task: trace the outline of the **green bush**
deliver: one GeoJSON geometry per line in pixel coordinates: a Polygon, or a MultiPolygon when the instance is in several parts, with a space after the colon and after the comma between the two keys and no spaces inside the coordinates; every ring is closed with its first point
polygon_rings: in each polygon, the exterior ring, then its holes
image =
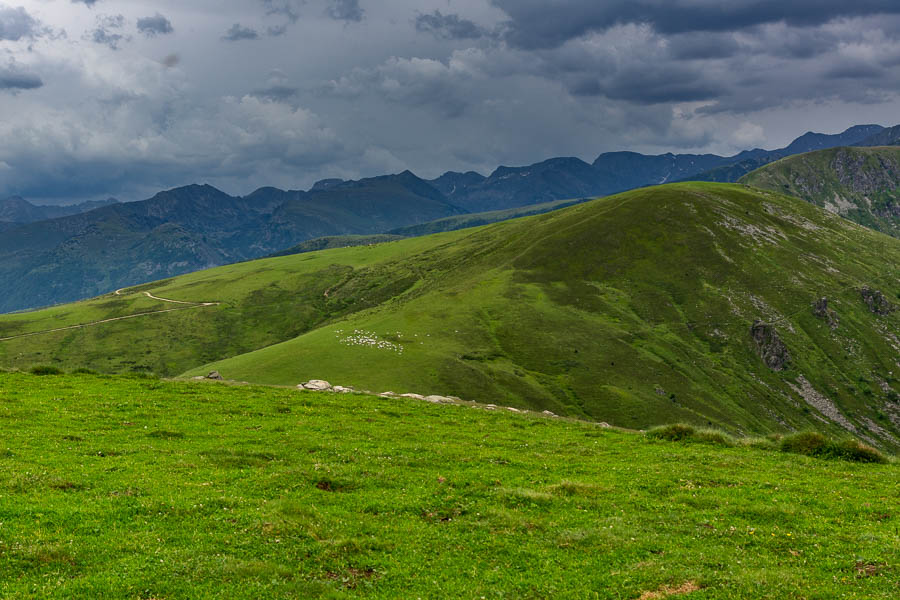
{"type": "Polygon", "coordinates": [[[40,376],[59,375],[65,374],[63,370],[57,367],[48,365],[39,365],[31,368],[30,371],[31,374],[40,376]]]}
{"type": "Polygon", "coordinates": [[[784,452],[800,454],[808,456],[821,456],[826,453],[829,444],[825,436],[820,433],[811,431],[807,431],[789,435],[783,437],[780,443],[779,449],[784,452]]]}
{"type": "Polygon", "coordinates": [[[71,374],[96,375],[98,375],[98,372],[88,368],[81,367],[71,371],[71,374]]]}
{"type": "Polygon", "coordinates": [[[713,429],[704,429],[696,432],[691,439],[700,442],[714,445],[718,445],[728,447],[732,447],[736,445],[735,439],[729,435],[721,431],[713,429]]]}
{"type": "Polygon", "coordinates": [[[691,438],[695,433],[695,429],[690,425],[680,424],[674,424],[655,427],[645,433],[649,438],[671,441],[681,441],[691,438]]]}
{"type": "Polygon", "coordinates": [[[830,445],[828,454],[836,458],[856,462],[885,464],[889,462],[888,458],[878,450],[855,439],[848,439],[830,445]]]}

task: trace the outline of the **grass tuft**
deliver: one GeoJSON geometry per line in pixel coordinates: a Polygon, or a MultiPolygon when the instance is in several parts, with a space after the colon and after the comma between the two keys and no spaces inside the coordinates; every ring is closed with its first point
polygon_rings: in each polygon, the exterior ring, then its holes
{"type": "Polygon", "coordinates": [[[693,427],[685,424],[677,423],[679,424],[673,424],[660,426],[653,428],[646,432],[648,438],[670,441],[683,441],[692,438],[696,432],[693,427]]]}
{"type": "Polygon", "coordinates": [[[31,374],[39,376],[46,376],[63,375],[64,371],[57,367],[49,365],[38,365],[31,368],[30,371],[31,374]]]}
{"type": "Polygon", "coordinates": [[[829,444],[827,438],[821,433],[810,431],[806,431],[786,436],[781,440],[779,448],[783,452],[799,454],[807,456],[823,456],[829,444]]]}

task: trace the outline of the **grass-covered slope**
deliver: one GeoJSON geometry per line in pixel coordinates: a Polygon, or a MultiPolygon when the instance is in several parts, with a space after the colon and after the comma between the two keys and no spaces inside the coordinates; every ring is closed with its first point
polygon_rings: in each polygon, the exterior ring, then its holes
{"type": "Polygon", "coordinates": [[[896,598],[899,557],[897,466],[853,464],[752,449],[657,441],[635,434],[533,415],[395,399],[245,387],[86,376],[44,377],[0,373],[0,413],[4,436],[0,459],[0,594],[4,598],[661,598],[676,592],[691,598],[896,598]]]}
{"type": "Polygon", "coordinates": [[[900,238],[900,147],[842,147],[790,157],[763,167],[743,177],[740,182],[755,187],[792,195],[841,215],[852,221],[900,238]]]}
{"type": "MultiPolygon", "coordinates": [[[[229,266],[145,286],[159,297],[221,304],[0,343],[1,364],[23,367],[42,362],[107,370],[139,369],[196,376],[216,369],[229,379],[290,385],[313,378],[375,391],[432,393],[538,409],[636,427],[679,421],[717,425],[734,432],[819,428],[852,433],[887,447],[897,447],[900,416],[897,379],[900,313],[888,310],[898,300],[900,243],[793,198],[732,185],[680,184],[634,191],[542,215],[479,228],[377,245],[312,253],[229,266]],[[771,368],[762,360],[750,328],[757,319],[774,325],[756,332],[771,368]],[[817,315],[812,303],[827,295],[829,305],[817,315]],[[872,309],[860,292],[868,285],[872,309]]],[[[42,312],[0,318],[0,337],[86,319],[88,314],[137,312],[133,302],[147,302],[139,287],[124,295],[42,312]]]]}

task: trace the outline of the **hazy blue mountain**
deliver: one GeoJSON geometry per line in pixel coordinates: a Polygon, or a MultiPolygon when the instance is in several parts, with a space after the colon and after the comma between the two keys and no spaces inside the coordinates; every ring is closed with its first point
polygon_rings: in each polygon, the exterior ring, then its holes
{"type": "Polygon", "coordinates": [[[746,156],[737,155],[738,160],[728,162],[701,173],[684,177],[680,180],[690,180],[724,182],[735,182],[745,175],[763,166],[789,156],[820,150],[844,146],[865,145],[865,141],[878,135],[885,129],[879,125],[857,125],[849,128],[842,133],[833,135],[808,132],[796,139],[785,148],[770,151],[758,150],[746,156]]]}
{"type": "Polygon", "coordinates": [[[63,206],[35,205],[18,196],[13,196],[0,201],[0,222],[4,223],[25,224],[43,220],[83,213],[105,206],[118,203],[117,199],[111,198],[101,201],[88,201],[83,203],[63,206]]]}
{"type": "Polygon", "coordinates": [[[260,257],[312,238],[333,235],[377,233],[392,228],[464,213],[426,182],[407,172],[401,174],[341,183],[307,192],[262,188],[245,197],[233,197],[209,185],[191,185],[159,193],[149,200],[112,205],[84,213],[15,227],[0,236],[0,288],[8,291],[0,297],[0,311],[8,311],[74,300],[107,292],[116,288],[237,261],[260,257]]]}
{"type": "Polygon", "coordinates": [[[868,147],[881,146],[889,146],[900,145],[900,125],[884,129],[872,135],[861,142],[853,145],[868,147]]]}

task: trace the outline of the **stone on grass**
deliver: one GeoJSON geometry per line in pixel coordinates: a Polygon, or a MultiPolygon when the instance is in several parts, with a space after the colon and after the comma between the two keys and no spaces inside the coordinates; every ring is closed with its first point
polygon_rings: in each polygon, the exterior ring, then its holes
{"type": "Polygon", "coordinates": [[[222,380],[224,379],[221,374],[217,371],[213,371],[208,374],[206,378],[212,380],[222,380]]]}
{"type": "Polygon", "coordinates": [[[310,380],[302,385],[306,390],[320,391],[324,391],[329,390],[333,387],[329,382],[322,380],[310,380]]]}

